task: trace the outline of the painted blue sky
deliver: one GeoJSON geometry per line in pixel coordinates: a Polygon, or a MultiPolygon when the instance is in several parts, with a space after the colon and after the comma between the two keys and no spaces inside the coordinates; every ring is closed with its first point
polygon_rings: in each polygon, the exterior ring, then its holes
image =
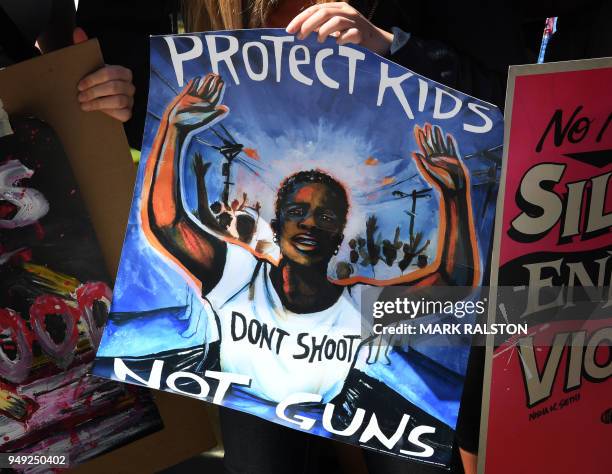
{"type": "MultiPolygon", "coordinates": [[[[324,60],[325,73],[342,84],[338,90],[330,89],[318,81],[312,64],[300,66],[300,72],[313,79],[313,86],[303,85],[290,76],[288,66],[289,45],[284,47],[280,82],[275,81],[273,47],[268,41],[270,65],[268,78],[260,82],[251,81],[245,71],[241,53],[236,53],[233,60],[240,82],[237,86],[223,63],[219,71],[227,83],[223,101],[230,111],[222,123],[238,142],[257,151],[259,159],[255,160],[242,153],[232,167],[232,197],[238,198],[246,191],[252,204],[256,200],[262,203],[261,217],[268,221],[272,216],[276,191],[283,178],[296,171],[315,168],[323,169],[341,181],[349,191],[351,207],[343,245],[336,259],[348,261],[348,239],[365,235],[365,221],[368,215],[377,215],[380,238],[392,240],[395,228],[400,225],[400,240],[408,240],[409,217],[405,212],[410,206],[410,199],[396,199],[391,193],[396,190],[407,193],[429,187],[420,175],[411,157],[412,152],[419,151],[413,136],[413,126],[428,123],[440,125],[444,132],[453,134],[464,161],[472,174],[474,211],[479,232],[481,250],[486,253],[493,221],[496,186],[488,184],[492,157],[500,157],[503,130],[501,113],[494,107],[429,81],[429,94],[422,113],[417,110],[419,87],[417,74],[401,85],[415,115],[415,120],[409,120],[391,89],[387,90],[382,107],[376,107],[381,61],[389,64],[389,75],[393,77],[404,75],[407,70],[368,51],[365,60],[358,62],[353,95],[349,94],[347,85],[348,69],[347,60],[335,54],[324,60]],[[464,101],[463,108],[455,118],[448,120],[432,120],[436,85],[464,101]],[[495,124],[494,129],[483,135],[463,131],[463,123],[481,124],[482,120],[465,107],[470,101],[491,109],[487,114],[495,124]],[[488,158],[478,153],[496,148],[488,158]]],[[[177,276],[147,244],[139,228],[139,201],[135,198],[125,244],[121,269],[117,283],[114,311],[139,311],[185,304],[185,289],[171,283],[177,276]]],[[[152,37],[151,62],[152,68],[147,123],[135,197],[139,196],[143,170],[157,127],[158,118],[179,90],[167,43],[163,37],[152,37]]],[[[222,186],[221,169],[223,158],[217,151],[203,143],[220,144],[220,140],[208,129],[192,140],[184,162],[183,198],[187,208],[196,209],[195,181],[190,158],[198,150],[212,164],[206,181],[211,202],[220,198],[222,186]]],[[[431,257],[436,253],[438,198],[434,191],[430,197],[418,200],[415,228],[432,241],[426,253],[431,257]]],[[[205,45],[203,56],[184,63],[184,81],[212,72],[205,45]]],[[[284,30],[243,30],[235,33],[241,41],[260,41],[261,35],[285,36],[284,30]]],[[[319,45],[313,37],[294,44],[305,44],[310,50],[312,59],[320,48],[338,49],[333,39],[319,45]]],[[[377,279],[400,275],[399,269],[380,262],[374,270],[377,279]]],[[[176,42],[179,53],[193,46],[191,39],[178,38],[176,42]]],[[[358,266],[357,273],[367,276],[374,275],[371,267],[358,266]]],[[[250,63],[256,71],[262,70],[254,53],[250,63]]],[[[335,264],[331,263],[329,276],[334,277],[335,264]]],[[[219,47],[224,47],[224,40],[218,40],[219,47]]]]}

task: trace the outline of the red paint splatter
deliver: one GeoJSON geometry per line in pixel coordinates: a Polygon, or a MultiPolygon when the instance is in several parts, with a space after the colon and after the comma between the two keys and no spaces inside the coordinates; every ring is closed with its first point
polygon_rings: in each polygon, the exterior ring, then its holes
{"type": "Polygon", "coordinates": [[[294,198],[295,202],[309,202],[311,201],[315,191],[315,188],[311,185],[304,185],[295,193],[294,198]]]}
{"type": "Polygon", "coordinates": [[[244,153],[250,158],[256,160],[260,160],[260,156],[255,148],[243,148],[244,153]]]}
{"type": "Polygon", "coordinates": [[[103,282],[89,282],[82,285],[76,290],[76,294],[79,307],[82,313],[86,307],[91,307],[95,301],[100,301],[106,298],[109,302],[112,298],[112,290],[103,282]]]}
{"type": "Polygon", "coordinates": [[[30,349],[31,349],[32,343],[34,339],[34,335],[27,326],[25,321],[18,312],[7,308],[0,308],[0,327],[5,328],[12,332],[14,334],[22,334],[30,349]]]}

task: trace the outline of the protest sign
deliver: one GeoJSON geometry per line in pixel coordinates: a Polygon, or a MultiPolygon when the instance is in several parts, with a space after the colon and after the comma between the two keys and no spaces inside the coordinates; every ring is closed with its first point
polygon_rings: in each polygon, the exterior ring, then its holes
{"type": "Polygon", "coordinates": [[[479,464],[487,472],[502,473],[511,472],[608,473],[607,453],[610,437],[611,341],[610,292],[612,237],[612,193],[609,186],[612,173],[612,104],[609,98],[609,86],[612,79],[612,59],[601,59],[539,65],[511,67],[506,108],[505,160],[498,206],[491,283],[497,290],[491,295],[490,322],[521,322],[529,325],[528,336],[494,340],[488,348],[479,464]]]}
{"type": "Polygon", "coordinates": [[[418,347],[410,343],[382,344],[376,334],[364,333],[363,316],[372,319],[372,310],[361,310],[363,295],[376,288],[448,286],[477,287],[487,266],[501,152],[501,114],[492,106],[424,78],[360,47],[338,46],[333,42],[300,41],[280,30],[248,30],[158,37],[151,39],[151,85],[142,155],[111,313],[96,359],[94,373],[117,380],[172,391],[238,409],[293,428],[403,457],[445,466],[449,462],[470,342],[454,347],[418,347]]]}

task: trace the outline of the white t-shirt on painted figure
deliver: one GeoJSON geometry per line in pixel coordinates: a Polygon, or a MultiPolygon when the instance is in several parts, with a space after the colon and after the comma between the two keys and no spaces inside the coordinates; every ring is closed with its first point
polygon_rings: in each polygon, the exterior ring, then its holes
{"type": "Polygon", "coordinates": [[[324,404],[334,398],[341,390],[357,352],[361,340],[360,285],[345,289],[334,305],[322,311],[311,313],[294,313],[284,308],[279,296],[273,286],[269,274],[272,267],[270,263],[256,259],[248,250],[228,243],[226,261],[221,281],[205,296],[220,319],[221,333],[220,356],[221,371],[251,376],[251,387],[245,390],[263,399],[278,402],[292,394],[300,392],[312,393],[322,395],[324,404]]]}

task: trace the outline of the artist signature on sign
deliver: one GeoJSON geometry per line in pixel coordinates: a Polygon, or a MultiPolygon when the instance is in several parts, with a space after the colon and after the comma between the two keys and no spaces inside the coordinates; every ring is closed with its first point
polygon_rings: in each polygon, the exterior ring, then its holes
{"type": "Polygon", "coordinates": [[[580,401],[580,393],[564,398],[557,402],[552,403],[549,405],[542,408],[529,413],[529,421],[535,420],[543,416],[557,412],[562,410],[580,401]]]}

